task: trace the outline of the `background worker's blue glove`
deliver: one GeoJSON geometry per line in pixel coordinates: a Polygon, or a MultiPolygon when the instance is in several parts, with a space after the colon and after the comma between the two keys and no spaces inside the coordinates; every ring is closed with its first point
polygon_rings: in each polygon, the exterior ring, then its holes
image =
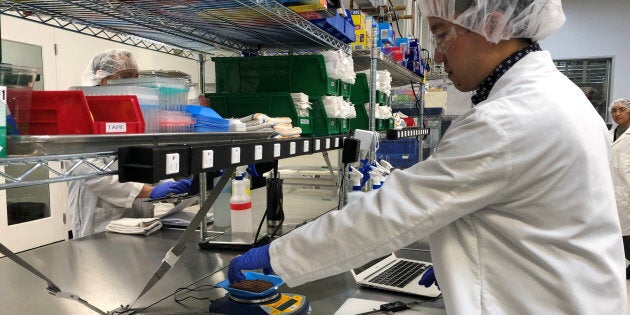
{"type": "Polygon", "coordinates": [[[425,272],[422,276],[418,283],[420,285],[422,285],[428,288],[429,287],[434,284],[439,288],[439,285],[435,277],[433,266],[429,266],[425,272]]]}
{"type": "Polygon", "coordinates": [[[269,274],[273,272],[270,262],[269,249],[269,244],[263,246],[251,249],[239,256],[233,259],[230,263],[228,272],[228,276],[230,283],[238,282],[246,279],[241,270],[248,270],[263,269],[263,274],[269,274]]]}
{"type": "Polygon", "coordinates": [[[188,192],[191,186],[192,180],[187,178],[178,181],[174,181],[162,183],[154,186],[148,198],[155,199],[162,198],[167,196],[171,194],[180,194],[188,192]]]}

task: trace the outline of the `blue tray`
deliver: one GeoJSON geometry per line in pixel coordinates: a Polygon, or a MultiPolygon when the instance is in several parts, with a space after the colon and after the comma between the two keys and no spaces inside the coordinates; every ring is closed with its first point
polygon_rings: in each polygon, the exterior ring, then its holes
{"type": "Polygon", "coordinates": [[[244,273],[246,280],[261,280],[271,282],[273,285],[273,287],[259,293],[246,291],[235,289],[230,287],[230,283],[228,279],[215,284],[216,287],[220,287],[224,289],[234,296],[245,298],[257,298],[264,297],[268,296],[277,291],[278,287],[285,283],[283,281],[280,277],[272,275],[266,275],[261,273],[253,272],[246,272],[244,273]]]}

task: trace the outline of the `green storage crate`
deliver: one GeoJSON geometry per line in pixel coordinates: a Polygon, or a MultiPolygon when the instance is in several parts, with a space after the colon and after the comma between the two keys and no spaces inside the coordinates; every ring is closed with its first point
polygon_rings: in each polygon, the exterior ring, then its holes
{"type": "Polygon", "coordinates": [[[341,96],[345,99],[347,99],[351,98],[351,92],[353,85],[349,83],[339,80],[340,96],[341,96]]]}
{"type": "Polygon", "coordinates": [[[313,136],[323,136],[339,134],[340,132],[340,125],[338,119],[334,118],[328,118],[321,98],[312,98],[308,100],[312,103],[311,116],[312,116],[313,136]]]}
{"type": "Polygon", "coordinates": [[[301,92],[313,97],[325,95],[339,96],[339,87],[338,80],[329,78],[326,69],[324,57],[320,55],[296,55],[294,56],[267,56],[245,57],[215,57],[211,59],[215,63],[216,85],[217,92],[228,92],[232,93],[243,92],[287,92],[296,93],[301,92]]]}
{"type": "Polygon", "coordinates": [[[341,135],[342,134],[349,133],[350,129],[350,123],[348,118],[338,118],[338,121],[341,135]]]}
{"type": "Polygon", "coordinates": [[[302,135],[313,135],[313,121],[312,112],[309,117],[299,116],[298,115],[290,93],[276,92],[268,93],[208,93],[204,95],[209,99],[211,108],[224,118],[240,118],[255,113],[263,113],[271,117],[288,117],[292,119],[292,125],[302,128],[302,135]]]}
{"type": "MultiPolygon", "coordinates": [[[[369,83],[368,85],[367,75],[364,73],[357,73],[354,86],[353,84],[350,91],[350,99],[353,104],[361,104],[369,102],[370,98],[369,83]]],[[[376,90],[376,99],[375,103],[383,105],[390,105],[390,98],[383,92],[376,90]]]]}
{"type": "Polygon", "coordinates": [[[353,131],[357,129],[368,130],[369,130],[369,115],[366,108],[365,104],[354,104],[355,106],[355,110],[357,115],[356,118],[350,118],[349,120],[350,130],[353,131]]]}
{"type": "Polygon", "coordinates": [[[363,104],[369,102],[370,97],[369,90],[369,85],[367,79],[367,75],[364,73],[357,73],[356,75],[355,82],[350,91],[350,97],[351,101],[355,106],[359,104],[363,104]]]}
{"type": "Polygon", "coordinates": [[[378,131],[386,131],[390,129],[393,124],[393,119],[389,118],[391,119],[375,119],[375,130],[378,131]]]}

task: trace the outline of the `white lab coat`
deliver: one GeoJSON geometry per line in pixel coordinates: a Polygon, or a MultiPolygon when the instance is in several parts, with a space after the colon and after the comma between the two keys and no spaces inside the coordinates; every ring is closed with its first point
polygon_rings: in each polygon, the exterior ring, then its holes
{"type": "Polygon", "coordinates": [[[271,266],[290,287],[343,272],[431,235],[431,255],[448,314],[620,314],[626,315],[626,292],[624,256],[609,166],[610,144],[605,124],[580,90],[555,68],[549,52],[532,52],[518,62],[497,82],[488,99],[454,121],[435,152],[425,161],[403,171],[394,171],[381,188],[350,204],[340,211],[334,211],[272,242],[270,248],[271,266]]]}
{"type": "MultiPolygon", "coordinates": [[[[615,190],[616,202],[622,230],[622,235],[626,236],[630,235],[630,127],[615,141],[612,144],[612,151],[611,170],[614,187],[615,190]]],[[[610,141],[614,139],[614,127],[610,132],[610,141]]]]}
{"type": "MultiPolygon", "coordinates": [[[[71,181],[69,184],[69,214],[73,237],[78,238],[104,231],[107,224],[113,220],[131,216],[133,203],[137,196],[140,192],[144,184],[132,182],[120,183],[116,174],[112,176],[104,176],[82,180],[71,181]]],[[[83,165],[74,170],[73,174],[84,174],[91,173],[95,170],[86,165],[83,165]]],[[[90,162],[100,167],[102,167],[109,162],[109,158],[100,158],[98,159],[90,159],[90,162]]],[[[113,171],[117,169],[117,161],[110,167],[113,171]]]]}

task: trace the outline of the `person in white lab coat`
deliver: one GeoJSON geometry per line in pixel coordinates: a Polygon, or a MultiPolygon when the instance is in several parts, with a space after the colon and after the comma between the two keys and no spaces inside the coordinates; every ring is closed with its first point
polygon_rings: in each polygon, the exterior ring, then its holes
{"type": "MultiPolygon", "coordinates": [[[[135,182],[120,183],[117,175],[70,181],[69,186],[69,213],[73,237],[78,238],[88,236],[98,232],[102,232],[110,221],[125,217],[134,216],[132,206],[137,199],[146,198],[158,199],[173,194],[187,193],[190,188],[192,180],[185,178],[178,181],[169,180],[154,186],[135,182]]],[[[137,65],[131,53],[125,50],[116,49],[107,51],[98,54],[92,58],[82,76],[82,84],[87,86],[100,85],[106,85],[108,80],[120,78],[132,78],[138,76],[137,65]]],[[[73,170],[72,175],[89,174],[94,173],[94,168],[86,164],[82,164],[73,170]]],[[[110,158],[96,158],[88,161],[101,169],[112,162],[110,158]]],[[[117,160],[109,167],[112,171],[117,169],[117,160]]],[[[69,168],[75,163],[66,163],[69,168]]]]}
{"type": "MultiPolygon", "coordinates": [[[[630,99],[619,99],[612,102],[610,108],[612,117],[617,126],[610,131],[612,143],[612,152],[611,169],[617,205],[622,231],[625,256],[627,260],[630,260],[630,129],[630,99]]],[[[630,266],[626,270],[626,279],[630,279],[630,266]]]]}
{"type": "Polygon", "coordinates": [[[427,18],[434,37],[435,62],[442,62],[449,78],[459,91],[473,91],[474,108],[454,121],[429,158],[407,169],[393,171],[383,186],[340,210],[328,213],[264,246],[252,249],[231,261],[228,273],[231,282],[243,280],[242,270],[271,269],[291,287],[343,272],[429,236],[434,272],[442,292],[447,314],[477,314],[626,314],[626,287],[620,225],[616,209],[609,163],[611,146],[606,125],[578,87],[556,69],[549,52],[541,50],[538,42],[560,27],[565,20],[560,0],[419,0],[421,14],[427,18]]]}

